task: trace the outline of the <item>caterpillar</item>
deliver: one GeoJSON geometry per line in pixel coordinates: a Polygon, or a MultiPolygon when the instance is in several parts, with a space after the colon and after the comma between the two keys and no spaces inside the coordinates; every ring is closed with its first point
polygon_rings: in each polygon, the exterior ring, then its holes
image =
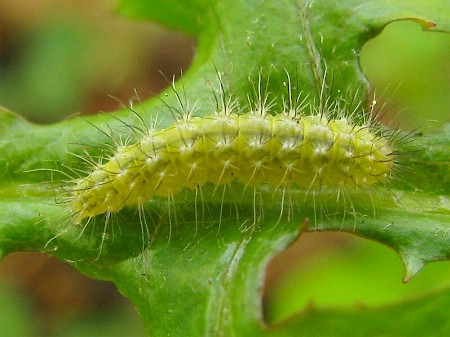
{"type": "Polygon", "coordinates": [[[204,117],[198,117],[186,114],[164,129],[151,128],[138,142],[117,148],[116,152],[102,163],[95,165],[88,175],[74,180],[70,189],[70,210],[76,215],[76,224],[101,214],[112,214],[120,211],[126,205],[141,204],[154,197],[171,197],[183,189],[200,189],[204,184],[226,185],[235,181],[247,187],[265,184],[278,188],[294,187],[311,190],[324,186],[341,189],[365,188],[374,184],[386,182],[392,172],[396,156],[387,136],[381,130],[372,119],[360,125],[354,124],[348,116],[332,118],[332,114],[323,112],[307,115],[297,107],[286,106],[280,113],[272,115],[264,104],[250,111],[238,113],[231,104],[204,117]]]}

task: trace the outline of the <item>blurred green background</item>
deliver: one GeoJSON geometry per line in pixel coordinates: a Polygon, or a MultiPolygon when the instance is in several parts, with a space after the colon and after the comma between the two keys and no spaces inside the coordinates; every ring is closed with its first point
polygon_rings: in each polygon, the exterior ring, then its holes
{"type": "MultiPolygon", "coordinates": [[[[76,115],[116,110],[122,101],[126,104],[136,88],[142,100],[161,91],[167,84],[159,70],[169,78],[188,68],[195,50],[195,40],[152,24],[126,21],[113,14],[114,0],[79,1],[37,0],[3,0],[0,4],[0,104],[36,123],[49,123],[76,115]]],[[[312,303],[319,306],[381,305],[424,294],[440,287],[450,286],[450,270],[448,262],[429,265],[406,285],[401,282],[403,267],[395,253],[382,245],[341,233],[307,234],[271,263],[267,276],[265,291],[265,312],[270,321],[280,320],[312,303]]],[[[41,254],[13,254],[0,263],[0,330],[2,336],[144,336],[143,328],[131,304],[120,295],[112,284],[85,278],[69,266],[41,254]]],[[[398,22],[388,26],[379,37],[367,43],[362,52],[361,65],[371,81],[381,112],[389,117],[392,123],[408,130],[433,131],[450,119],[450,35],[422,32],[419,26],[410,22],[398,22]]]]}
{"type": "Polygon", "coordinates": [[[0,104],[36,123],[48,123],[78,114],[85,114],[115,110],[120,104],[109,95],[127,103],[135,88],[144,98],[157,93],[167,86],[167,81],[158,71],[162,71],[169,79],[173,74],[180,75],[180,68],[187,68],[194,52],[195,46],[194,40],[150,23],[127,21],[114,14],[116,0],[77,1],[37,0],[2,0],[0,15],[1,32],[0,85],[0,104]]]}

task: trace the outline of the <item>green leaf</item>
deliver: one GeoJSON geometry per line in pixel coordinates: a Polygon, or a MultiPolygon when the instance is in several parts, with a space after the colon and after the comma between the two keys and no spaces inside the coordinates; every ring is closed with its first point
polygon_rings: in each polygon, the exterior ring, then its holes
{"type": "MultiPolygon", "coordinates": [[[[342,200],[336,201],[336,191],[324,188],[317,194],[295,189],[289,196],[289,204],[293,204],[293,221],[286,221],[288,210],[280,217],[283,192],[272,188],[257,190],[257,198],[264,206],[264,217],[255,219],[253,190],[234,185],[223,193],[212,186],[203,188],[201,200],[190,190],[170,202],[155,197],[145,207],[145,227],[135,208],[127,207],[109,223],[99,216],[86,227],[74,225],[60,189],[53,189],[50,182],[63,180],[82,164],[82,160],[70,153],[84,156],[84,144],[95,146],[112,142],[105,134],[94,128],[130,131],[124,125],[142,126],[135,114],[127,111],[81,119],[74,119],[47,126],[32,125],[5,111],[0,111],[0,170],[2,178],[0,185],[0,247],[2,256],[15,251],[40,251],[59,257],[91,277],[111,280],[138,308],[149,334],[156,336],[171,334],[187,336],[216,335],[230,336],[297,335],[296,330],[315,331],[324,317],[330,317],[322,331],[325,336],[340,319],[358,325],[358,318],[380,327],[380,316],[403,310],[403,305],[373,311],[357,309],[351,311],[313,311],[272,328],[266,326],[262,316],[261,295],[265,267],[270,258],[290,244],[304,229],[314,231],[347,231],[385,244],[396,250],[405,262],[407,280],[428,262],[450,259],[449,174],[450,166],[449,127],[433,135],[414,137],[414,155],[406,162],[409,170],[397,172],[398,178],[391,186],[351,192],[342,200]],[[150,242],[141,237],[149,230],[150,242]]],[[[323,100],[322,87],[330,101],[353,99],[364,102],[368,83],[360,70],[358,57],[363,43],[378,34],[388,22],[407,19],[416,21],[428,30],[450,31],[449,2],[428,1],[426,5],[409,1],[343,1],[339,2],[319,1],[173,1],[122,1],[119,11],[129,16],[159,21],[167,26],[197,35],[199,44],[195,62],[177,87],[183,99],[198,100],[198,116],[211,114],[212,84],[217,83],[217,70],[221,72],[231,94],[245,105],[260,76],[267,81],[267,89],[275,100],[275,109],[279,108],[286,91],[286,72],[312,105],[317,105],[323,100]]],[[[144,103],[137,111],[147,122],[164,112],[160,127],[173,123],[173,117],[161,100],[155,99],[144,103]]],[[[427,323],[429,314],[440,315],[448,300],[448,291],[443,299],[426,298],[430,311],[419,311],[414,303],[405,305],[427,323]]],[[[161,95],[168,106],[176,106],[177,97],[171,89],[161,95]]],[[[398,335],[407,335],[413,325],[398,326],[398,335]]],[[[409,144],[404,144],[405,151],[411,153],[409,144]]],[[[92,157],[103,152],[93,150],[92,157]]]]}

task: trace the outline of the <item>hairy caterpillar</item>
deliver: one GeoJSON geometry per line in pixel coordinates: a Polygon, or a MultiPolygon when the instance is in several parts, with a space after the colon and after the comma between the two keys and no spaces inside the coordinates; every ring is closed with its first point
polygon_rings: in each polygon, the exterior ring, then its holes
{"type": "Polygon", "coordinates": [[[155,196],[173,196],[182,189],[198,189],[207,183],[223,185],[236,181],[246,186],[270,185],[276,188],[296,185],[300,188],[311,190],[325,186],[339,188],[364,188],[376,183],[385,182],[390,175],[394,165],[395,155],[388,138],[381,132],[372,119],[360,125],[353,124],[350,118],[344,116],[335,118],[322,112],[307,116],[299,107],[286,106],[281,113],[270,115],[265,104],[256,104],[258,108],[238,114],[234,104],[229,104],[205,117],[196,117],[186,114],[169,127],[159,130],[151,129],[136,143],[120,147],[109,159],[95,166],[87,176],[74,180],[70,192],[70,208],[76,216],[76,223],[103,213],[109,214],[119,212],[127,204],[141,204],[155,196]]]}

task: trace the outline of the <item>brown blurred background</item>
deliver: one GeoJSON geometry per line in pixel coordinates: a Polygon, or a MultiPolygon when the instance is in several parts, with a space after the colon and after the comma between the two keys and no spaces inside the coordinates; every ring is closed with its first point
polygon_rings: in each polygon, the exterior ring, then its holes
{"type": "Polygon", "coordinates": [[[157,93],[167,86],[167,82],[161,72],[168,78],[180,74],[180,70],[189,66],[195,50],[195,42],[193,38],[170,31],[153,23],[128,21],[114,14],[115,0],[80,1],[74,0],[59,1],[55,0],[2,0],[0,16],[1,40],[0,100],[1,104],[33,121],[43,123],[53,122],[77,113],[87,114],[113,110],[118,107],[118,102],[107,95],[127,102],[135,89],[145,98],[157,93]]]}

